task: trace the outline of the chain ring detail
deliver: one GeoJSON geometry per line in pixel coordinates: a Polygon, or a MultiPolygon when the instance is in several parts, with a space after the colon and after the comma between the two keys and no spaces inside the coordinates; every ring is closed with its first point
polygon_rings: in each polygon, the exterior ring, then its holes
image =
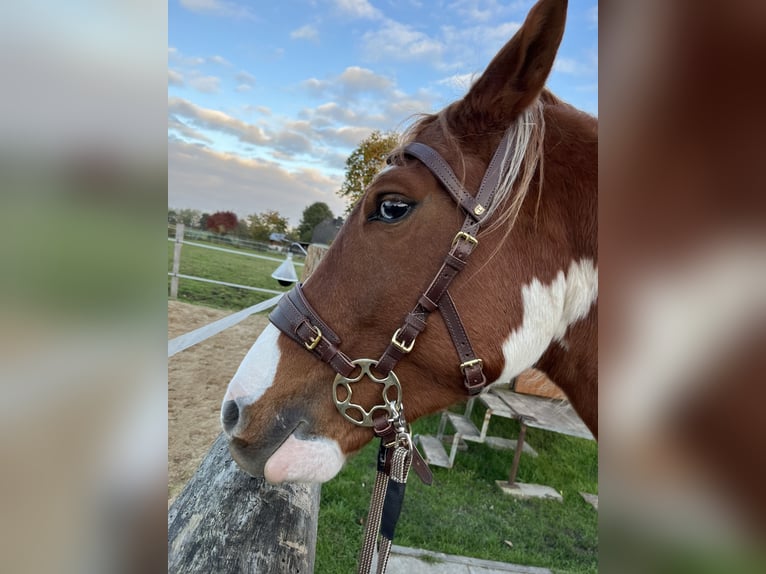
{"type": "Polygon", "coordinates": [[[374,427],[374,413],[385,410],[389,419],[402,411],[402,390],[398,379],[392,370],[385,379],[380,379],[374,376],[371,371],[377,364],[377,360],[367,359],[357,359],[351,362],[361,369],[357,377],[349,378],[339,374],[335,377],[333,385],[333,399],[340,414],[348,421],[358,426],[367,427],[374,427]],[[384,385],[381,394],[383,404],[375,405],[368,412],[363,406],[351,402],[352,398],[352,389],[351,385],[362,380],[365,376],[374,383],[384,385]],[[346,398],[340,401],[338,397],[338,387],[344,388],[346,392],[346,398]],[[389,400],[388,393],[391,388],[396,388],[396,401],[389,400]],[[360,416],[356,419],[349,413],[355,413],[360,416]]]}

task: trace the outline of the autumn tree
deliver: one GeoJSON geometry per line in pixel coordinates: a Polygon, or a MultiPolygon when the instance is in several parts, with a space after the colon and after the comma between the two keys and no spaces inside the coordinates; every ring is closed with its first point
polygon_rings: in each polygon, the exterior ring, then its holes
{"type": "Polygon", "coordinates": [[[250,234],[255,241],[268,241],[269,237],[272,233],[287,233],[288,222],[286,218],[280,215],[278,211],[272,210],[268,210],[263,212],[249,216],[250,226],[250,234]]]}
{"type": "Polygon", "coordinates": [[[314,229],[318,224],[327,219],[334,219],[334,215],[327,204],[323,202],[315,202],[304,209],[300,223],[297,229],[299,240],[305,242],[310,242],[312,238],[312,233],[314,229]]]}
{"type": "Polygon", "coordinates": [[[206,227],[208,230],[218,234],[223,235],[237,228],[238,220],[237,215],[230,211],[223,212],[217,212],[207,217],[206,222],[206,227]]]}
{"type": "Polygon", "coordinates": [[[340,189],[337,193],[347,201],[346,213],[350,212],[374,177],[385,165],[385,160],[389,153],[397,146],[399,138],[398,134],[394,132],[388,132],[382,133],[377,130],[371,133],[355,150],[349,157],[346,162],[345,179],[340,189]]]}

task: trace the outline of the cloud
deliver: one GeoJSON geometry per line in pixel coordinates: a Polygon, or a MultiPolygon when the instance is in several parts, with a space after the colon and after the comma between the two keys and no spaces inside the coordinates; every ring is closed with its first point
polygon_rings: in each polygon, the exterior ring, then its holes
{"type": "Polygon", "coordinates": [[[475,73],[467,73],[465,74],[456,74],[437,81],[437,84],[446,86],[453,90],[461,96],[466,93],[474,81],[480,76],[475,73]]]}
{"type": "Polygon", "coordinates": [[[349,148],[355,148],[373,131],[370,127],[356,126],[344,126],[336,128],[329,128],[322,130],[322,134],[325,140],[329,143],[343,146],[349,148]]]}
{"type": "Polygon", "coordinates": [[[168,131],[174,131],[180,135],[187,139],[194,140],[206,143],[212,143],[212,140],[203,134],[191,128],[172,114],[168,116],[168,131]]]}
{"type": "Polygon", "coordinates": [[[205,59],[200,57],[190,57],[183,54],[176,48],[171,46],[172,47],[168,47],[168,60],[189,67],[195,67],[205,63],[205,59]]]}
{"type": "Polygon", "coordinates": [[[184,118],[190,123],[199,129],[207,130],[233,136],[243,144],[254,144],[267,153],[278,151],[285,157],[293,158],[300,155],[309,155],[315,153],[314,142],[322,139],[322,135],[314,130],[308,122],[287,122],[275,129],[266,128],[246,122],[221,111],[201,107],[187,100],[177,97],[171,97],[168,101],[168,112],[179,118],[184,118]]]}
{"type": "Polygon", "coordinates": [[[524,9],[524,3],[519,1],[508,3],[501,3],[496,0],[456,0],[448,6],[448,12],[456,14],[464,20],[478,22],[487,22],[500,20],[510,13],[517,12],[524,9]]]}
{"type": "Polygon", "coordinates": [[[346,68],[337,79],[343,89],[351,93],[370,92],[384,92],[393,86],[393,82],[389,78],[379,75],[368,69],[356,66],[352,66],[346,68]]]}
{"type": "Polygon", "coordinates": [[[220,85],[221,81],[220,78],[213,76],[204,76],[196,75],[188,80],[188,84],[193,88],[203,93],[216,93],[220,91],[220,85]]]}
{"type": "Polygon", "coordinates": [[[260,127],[245,122],[220,111],[200,107],[185,99],[171,96],[168,101],[168,111],[191,120],[198,127],[233,135],[243,142],[259,145],[264,145],[269,142],[269,138],[260,127]]]}
{"type": "Polygon", "coordinates": [[[221,210],[231,210],[241,217],[273,208],[289,218],[291,225],[297,225],[305,207],[317,201],[326,202],[335,213],[342,213],[345,206],[335,193],[342,183],[342,178],[328,176],[315,169],[306,167],[289,170],[275,163],[212,150],[203,146],[187,143],[171,137],[168,142],[168,204],[211,212],[221,210]]]}
{"type": "Polygon", "coordinates": [[[237,92],[242,93],[250,91],[254,86],[256,82],[256,78],[251,74],[245,71],[241,71],[236,74],[235,78],[238,83],[238,85],[235,90],[237,92]]]}
{"type": "Polygon", "coordinates": [[[209,57],[189,56],[182,53],[176,48],[171,46],[172,47],[168,47],[168,61],[171,61],[185,68],[196,68],[207,63],[211,63],[220,66],[229,67],[233,65],[225,58],[219,55],[214,55],[209,57]]]}
{"type": "Polygon", "coordinates": [[[246,71],[242,70],[236,74],[235,79],[240,83],[244,84],[255,85],[256,79],[254,75],[246,71]]]}
{"type": "Polygon", "coordinates": [[[439,60],[445,52],[445,45],[440,41],[432,38],[408,25],[389,19],[379,29],[366,32],[363,36],[363,49],[366,57],[372,61],[387,60],[400,61],[423,60],[439,60]]]}
{"type": "Polygon", "coordinates": [[[254,16],[248,7],[224,0],[179,0],[180,5],[190,11],[197,13],[228,17],[254,19],[254,16]]]}
{"type": "Polygon", "coordinates": [[[214,55],[208,59],[209,61],[217,64],[223,66],[229,67],[232,65],[228,60],[223,57],[218,55],[214,55]]]}
{"type": "Polygon", "coordinates": [[[395,83],[389,78],[375,73],[368,69],[355,66],[349,66],[342,73],[327,80],[320,80],[316,78],[307,79],[300,85],[315,97],[325,97],[329,94],[338,95],[342,94],[347,98],[352,98],[364,93],[389,94],[395,83]]]}
{"type": "Polygon", "coordinates": [[[405,93],[398,89],[394,80],[386,76],[378,74],[369,69],[351,65],[337,76],[322,80],[313,77],[303,82],[300,86],[314,97],[325,101],[313,108],[305,108],[299,112],[299,117],[307,120],[315,131],[317,139],[326,144],[353,148],[374,129],[388,130],[399,129],[414,114],[431,111],[434,94],[421,89],[415,95],[405,93]]]}
{"type": "Polygon", "coordinates": [[[179,72],[175,70],[168,68],[168,84],[176,86],[183,86],[184,82],[183,75],[179,72]]]}
{"type": "Polygon", "coordinates": [[[441,28],[441,41],[447,47],[444,58],[436,63],[437,68],[446,70],[462,68],[467,69],[477,66],[483,67],[510,39],[521,26],[521,22],[507,21],[496,24],[461,27],[445,26],[441,28]],[[482,48],[477,50],[477,45],[482,48]]]}
{"type": "Polygon", "coordinates": [[[382,17],[382,13],[368,2],[368,0],[335,0],[336,7],[345,15],[361,19],[377,19],[382,17]]]}
{"type": "Polygon", "coordinates": [[[300,39],[312,41],[317,42],[319,41],[319,33],[317,29],[314,25],[308,24],[294,30],[290,34],[290,38],[295,39],[300,39]]]}
{"type": "Polygon", "coordinates": [[[201,12],[219,10],[221,3],[217,0],[179,0],[180,5],[192,11],[201,12]]]}

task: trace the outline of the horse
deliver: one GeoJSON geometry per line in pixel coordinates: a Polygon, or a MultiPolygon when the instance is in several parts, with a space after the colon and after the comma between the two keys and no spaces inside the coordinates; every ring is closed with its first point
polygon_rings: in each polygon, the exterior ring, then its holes
{"type": "Polygon", "coordinates": [[[597,316],[598,299],[597,234],[597,119],[561,101],[544,87],[564,31],[567,3],[561,0],[540,0],[530,11],[522,26],[499,52],[463,98],[414,122],[356,205],[311,278],[284,296],[232,379],[222,403],[221,420],[233,458],[244,471],[272,482],[324,482],[336,476],[347,458],[375,437],[373,421],[381,415],[405,414],[408,421],[442,410],[497,382],[507,381],[534,365],[559,385],[589,429],[597,436],[597,316]]]}

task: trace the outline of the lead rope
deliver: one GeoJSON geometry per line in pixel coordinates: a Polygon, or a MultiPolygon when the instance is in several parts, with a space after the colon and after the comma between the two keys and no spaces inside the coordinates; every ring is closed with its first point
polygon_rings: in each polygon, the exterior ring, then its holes
{"type": "Polygon", "coordinates": [[[377,555],[376,574],[384,574],[386,570],[396,526],[401,510],[408,476],[412,462],[414,445],[405,424],[401,424],[402,417],[395,423],[396,427],[389,421],[376,420],[375,431],[381,439],[378,455],[378,465],[365,532],[365,536],[359,560],[358,574],[372,574],[373,559],[377,555]]]}

